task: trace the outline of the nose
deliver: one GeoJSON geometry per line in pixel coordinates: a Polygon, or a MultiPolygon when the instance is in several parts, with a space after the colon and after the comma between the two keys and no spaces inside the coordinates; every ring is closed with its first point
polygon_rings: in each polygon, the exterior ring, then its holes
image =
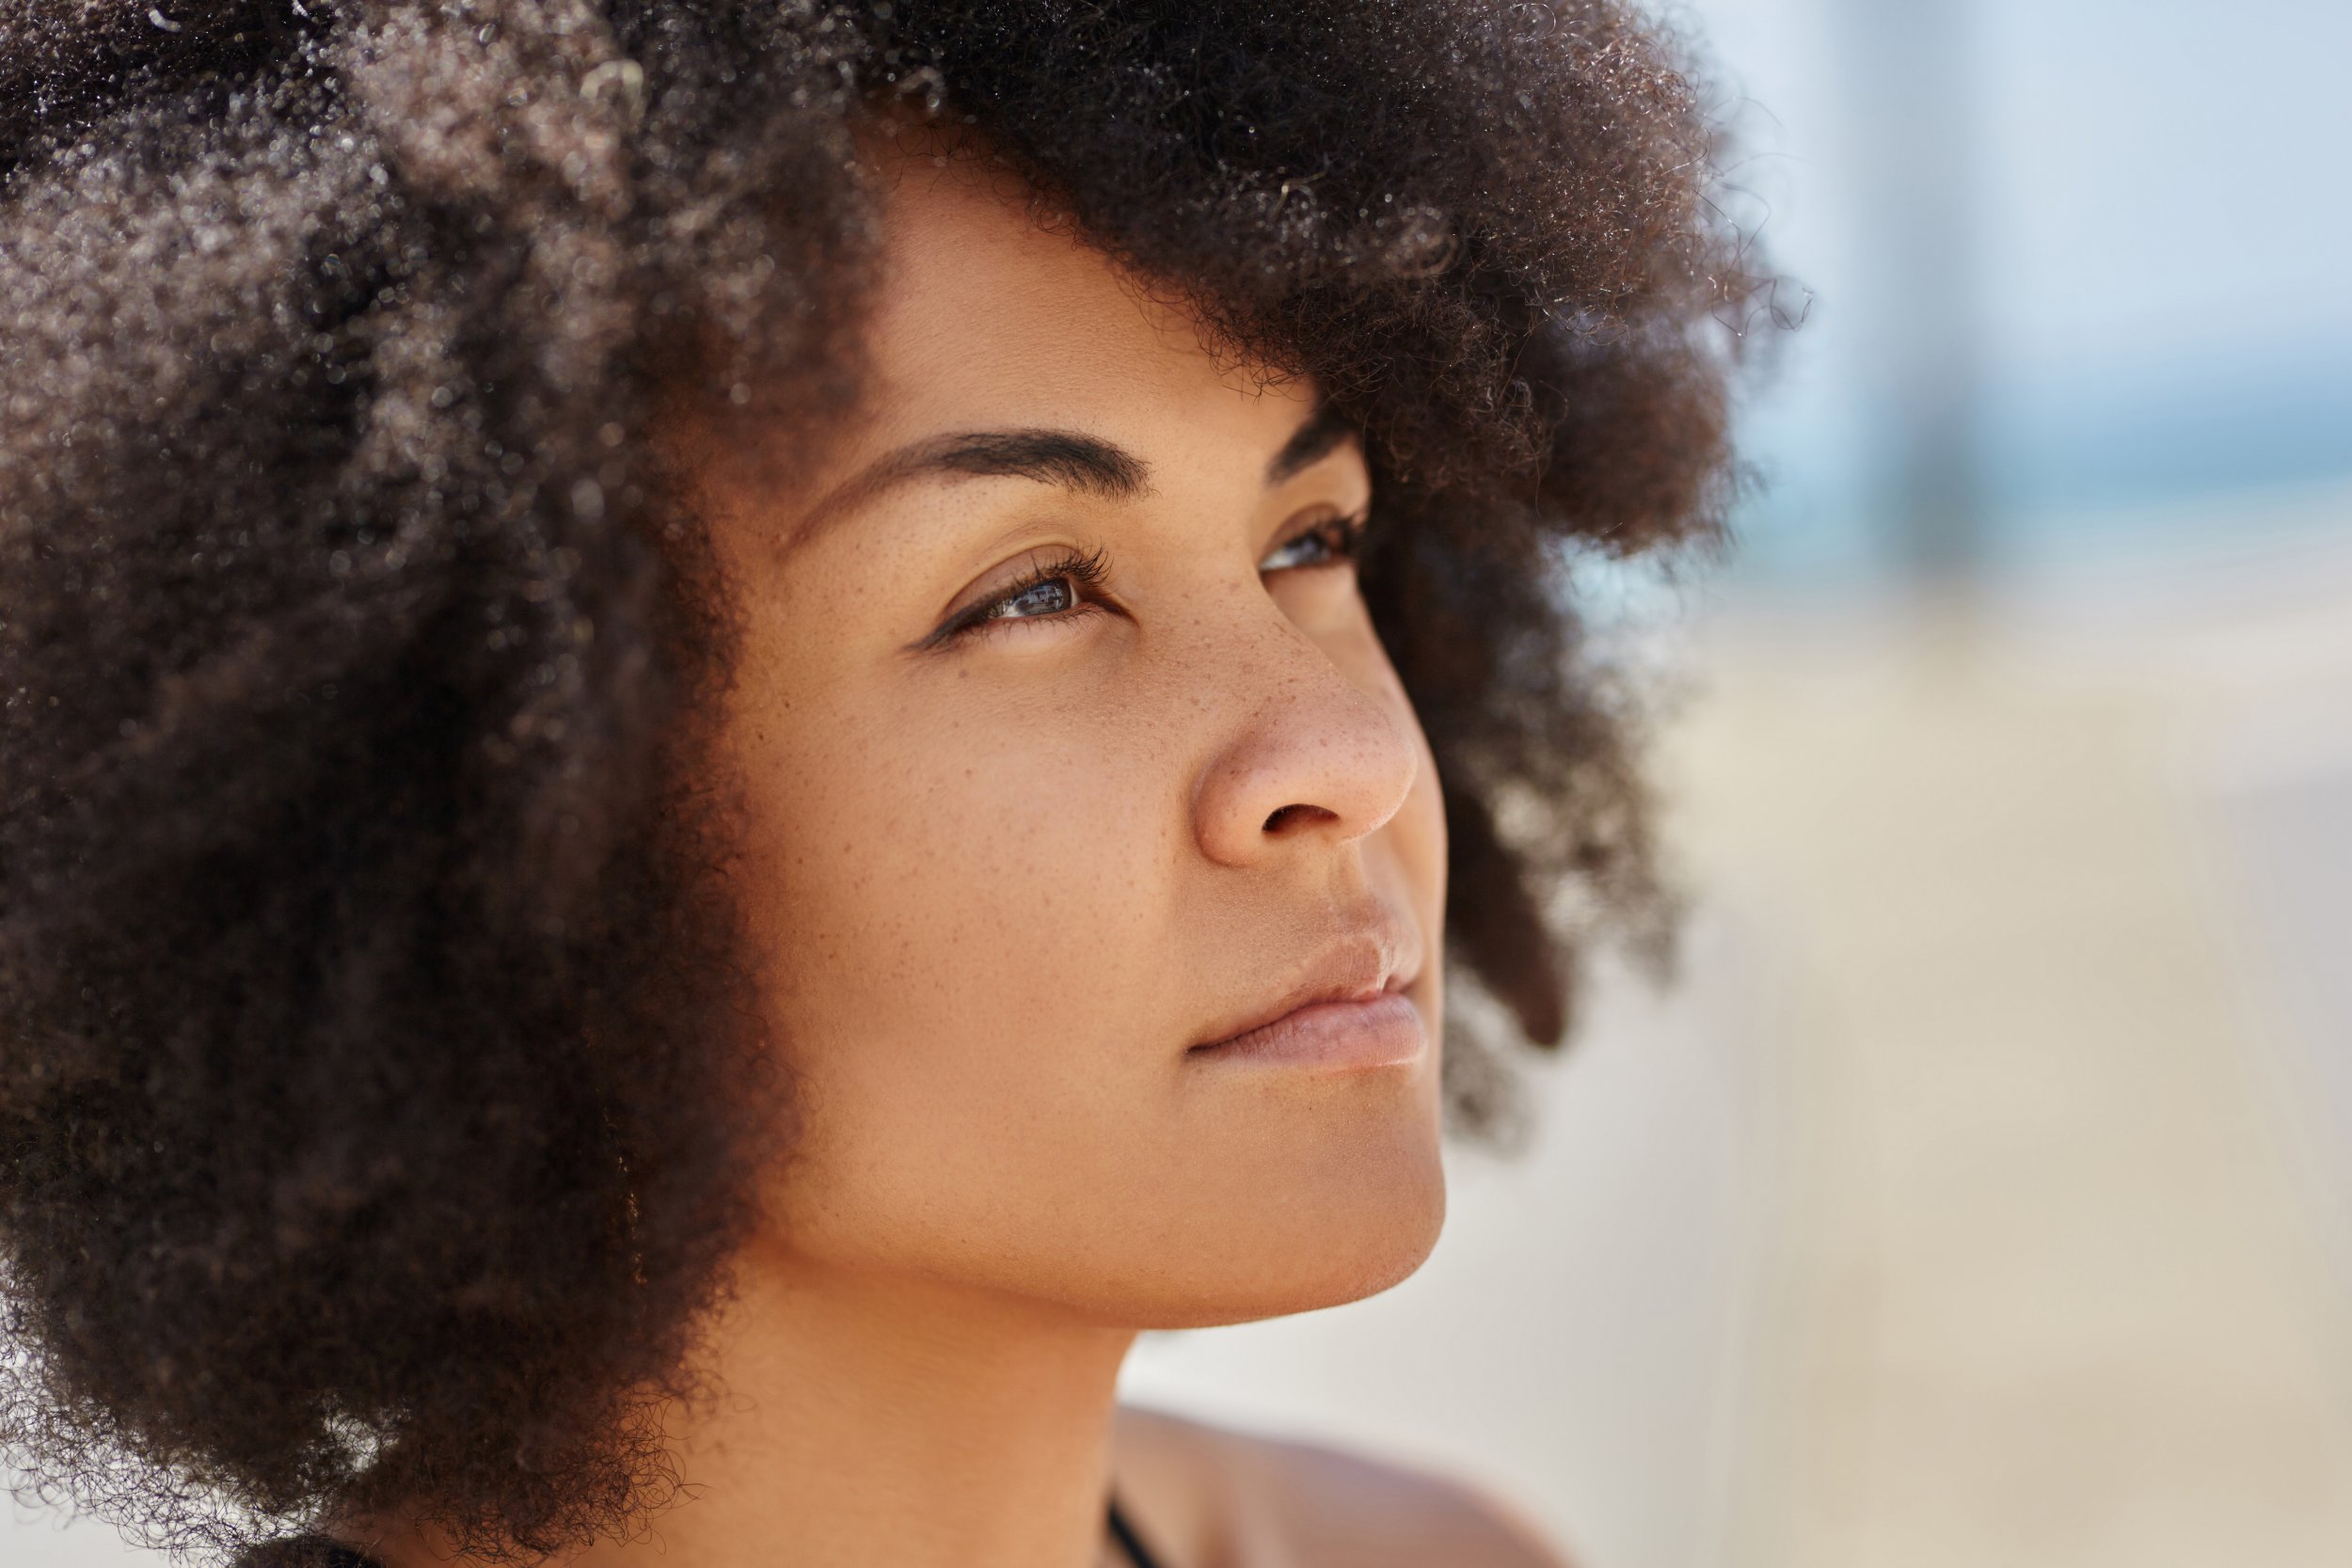
{"type": "Polygon", "coordinates": [[[1213,861],[1236,867],[1255,864],[1311,842],[1341,844],[1370,835],[1392,818],[1406,798],[1421,764],[1397,696],[1366,688],[1344,673],[1307,636],[1284,621],[1234,652],[1235,689],[1250,695],[1238,725],[1202,768],[1194,792],[1195,831],[1201,849],[1213,861]]]}

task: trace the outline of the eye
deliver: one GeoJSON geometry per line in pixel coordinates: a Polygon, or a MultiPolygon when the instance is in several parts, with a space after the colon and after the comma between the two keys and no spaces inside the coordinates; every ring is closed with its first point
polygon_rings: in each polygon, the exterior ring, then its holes
{"type": "Polygon", "coordinates": [[[1104,554],[1099,550],[1089,555],[1068,554],[1044,562],[992,596],[957,612],[927,641],[935,647],[966,634],[981,631],[997,623],[1060,618],[1094,608],[1100,596],[1098,588],[1105,574],[1104,554]]]}
{"type": "Polygon", "coordinates": [[[1359,552],[1367,519],[1361,515],[1324,519],[1275,546],[1258,564],[1262,574],[1295,568],[1323,566],[1352,562],[1359,552]]]}
{"type": "Polygon", "coordinates": [[[980,620],[1025,619],[1065,612],[1077,605],[1080,599],[1075,586],[1068,577],[1056,577],[1040,581],[993,601],[984,608],[980,620]]]}

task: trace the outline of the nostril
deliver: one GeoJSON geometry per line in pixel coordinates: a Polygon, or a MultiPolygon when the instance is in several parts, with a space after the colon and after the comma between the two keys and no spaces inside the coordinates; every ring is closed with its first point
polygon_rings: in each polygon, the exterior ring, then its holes
{"type": "Polygon", "coordinates": [[[1271,835],[1279,835],[1290,828],[1317,820],[1335,818],[1335,814],[1327,809],[1300,803],[1293,803],[1277,809],[1265,820],[1261,831],[1271,835]]]}

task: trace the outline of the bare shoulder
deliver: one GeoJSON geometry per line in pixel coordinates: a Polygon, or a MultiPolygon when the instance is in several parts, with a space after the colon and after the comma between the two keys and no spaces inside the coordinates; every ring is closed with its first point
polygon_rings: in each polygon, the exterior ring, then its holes
{"type": "Polygon", "coordinates": [[[1138,1530],[1168,1568],[1568,1568],[1565,1560],[1506,1509],[1459,1482],[1311,1445],[1255,1437],[1148,1411],[1121,1409],[1117,1434],[1116,1463],[1121,1497],[1138,1530]]]}

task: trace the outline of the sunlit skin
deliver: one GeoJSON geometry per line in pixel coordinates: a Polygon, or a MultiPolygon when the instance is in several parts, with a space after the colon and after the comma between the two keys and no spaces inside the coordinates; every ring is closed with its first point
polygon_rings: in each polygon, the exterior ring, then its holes
{"type": "Polygon", "coordinates": [[[1445,839],[1433,764],[1337,542],[1372,499],[1360,451],[1317,415],[1313,387],[1218,365],[1185,317],[1147,298],[1094,251],[1038,227],[972,167],[898,165],[883,288],[871,326],[874,414],[841,442],[803,498],[718,491],[719,527],[745,631],[727,758],[754,813],[741,873],[779,1028],[809,1097],[806,1141],[777,1192],[780,1264],[866,1280],[927,1279],[1002,1292],[1068,1320],[1120,1329],[1222,1323],[1329,1305],[1392,1285],[1426,1256],[1442,1214],[1436,1079],[1445,839]],[[1298,987],[1401,990],[1425,1036],[1407,1061],[1375,1069],[1316,1070],[1194,1052],[1281,1011],[1298,987]]]}
{"type": "MultiPolygon", "coordinates": [[[[1107,1556],[1102,1505],[1113,1479],[1174,1567],[1357,1560],[1311,1526],[1367,1507],[1422,1525],[1456,1563],[1548,1561],[1453,1490],[1136,1417],[1114,1419],[1115,1376],[1136,1331],[1250,1320],[1351,1301],[1398,1282],[1428,1255],[1443,1216],[1438,1094],[1445,837],[1433,760],[1360,599],[1348,550],[1373,499],[1364,456],[1308,383],[1211,354],[1188,315],[1032,212],[999,170],[878,150],[885,235],[862,409],[790,483],[682,417],[671,436],[710,518],[742,638],[717,763],[747,812],[737,885],[764,958],[767,1002],[798,1083],[801,1129],[706,1354],[720,1398],[676,1415],[669,1433],[691,1494],[638,1540],[601,1543],[576,1560],[604,1568],[659,1560],[703,1568],[1089,1568],[1107,1556]]],[[[396,1533],[377,1547],[396,1568],[432,1560],[431,1542],[396,1533]]]]}

